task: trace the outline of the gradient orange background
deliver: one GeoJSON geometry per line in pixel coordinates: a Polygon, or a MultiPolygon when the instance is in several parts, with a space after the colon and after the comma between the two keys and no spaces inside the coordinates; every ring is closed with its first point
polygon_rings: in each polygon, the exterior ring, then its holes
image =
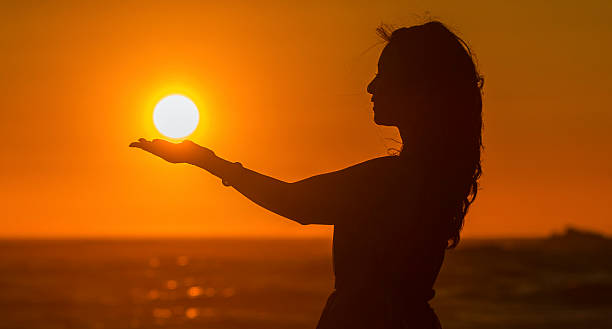
{"type": "Polygon", "coordinates": [[[485,140],[483,188],[467,218],[464,236],[489,236],[544,235],[570,224],[611,233],[612,175],[612,101],[610,95],[612,83],[612,4],[608,1],[558,1],[548,4],[526,1],[447,1],[311,1],[298,4],[286,1],[228,1],[207,3],[198,1],[107,1],[89,5],[81,1],[2,2],[0,30],[1,106],[0,134],[2,145],[0,196],[4,237],[187,236],[235,235],[278,236],[329,235],[329,228],[295,224],[256,206],[208,173],[186,165],[173,165],[126,146],[138,137],[159,138],[151,119],[154,104],[167,93],[182,93],[193,99],[201,110],[201,124],[191,139],[214,150],[218,155],[274,177],[292,181],[386,154],[386,148],[398,146],[382,137],[397,138],[397,130],[374,125],[366,85],[376,72],[377,59],[383,45],[374,30],[382,22],[398,26],[422,23],[426,17],[438,18],[459,32],[473,47],[485,78],[485,140]]]}

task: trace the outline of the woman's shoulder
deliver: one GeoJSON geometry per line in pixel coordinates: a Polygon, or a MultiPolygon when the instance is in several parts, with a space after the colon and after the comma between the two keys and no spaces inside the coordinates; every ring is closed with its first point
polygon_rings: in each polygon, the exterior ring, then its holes
{"type": "Polygon", "coordinates": [[[362,167],[366,168],[371,167],[376,167],[395,166],[399,164],[400,162],[400,156],[390,155],[389,156],[385,156],[373,158],[359,163],[354,166],[357,167],[362,167]]]}
{"type": "Polygon", "coordinates": [[[403,164],[402,163],[399,156],[389,155],[391,156],[384,156],[371,159],[364,161],[353,166],[355,169],[360,170],[366,172],[377,172],[388,173],[396,171],[399,169],[402,169],[403,164]]]}
{"type": "Polygon", "coordinates": [[[335,183],[342,181],[357,183],[362,185],[372,184],[375,182],[382,182],[391,179],[399,178],[401,171],[403,171],[402,165],[398,156],[383,156],[356,163],[338,170],[314,176],[321,179],[325,178],[335,183]]]}
{"type": "Polygon", "coordinates": [[[402,164],[400,161],[399,156],[383,156],[381,157],[373,158],[353,165],[340,170],[341,173],[353,176],[354,175],[360,176],[363,178],[369,178],[376,179],[397,174],[398,170],[402,170],[402,164]]]}

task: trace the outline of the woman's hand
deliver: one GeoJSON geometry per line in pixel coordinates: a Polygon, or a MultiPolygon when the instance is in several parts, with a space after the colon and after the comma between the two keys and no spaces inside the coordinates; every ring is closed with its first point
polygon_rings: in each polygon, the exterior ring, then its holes
{"type": "Polygon", "coordinates": [[[141,137],[138,142],[133,142],[128,146],[139,148],[155,155],[171,163],[188,163],[197,165],[215,156],[214,152],[191,141],[187,140],[177,143],[168,142],[168,141],[160,139],[156,139],[149,141],[141,137]]]}

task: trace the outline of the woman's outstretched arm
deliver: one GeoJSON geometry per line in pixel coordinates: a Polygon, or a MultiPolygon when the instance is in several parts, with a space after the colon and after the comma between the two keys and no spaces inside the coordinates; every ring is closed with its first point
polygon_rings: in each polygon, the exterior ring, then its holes
{"type": "Polygon", "coordinates": [[[292,183],[283,181],[257,172],[244,167],[240,164],[230,162],[215,156],[195,163],[193,164],[208,171],[221,179],[226,184],[231,186],[253,202],[277,214],[302,224],[333,224],[334,217],[341,214],[340,203],[333,207],[331,200],[324,199],[331,196],[325,196],[324,186],[306,186],[298,182],[292,183]]]}
{"type": "Polygon", "coordinates": [[[217,156],[210,150],[187,140],[176,144],[161,140],[155,140],[151,142],[142,139],[138,142],[133,143],[129,146],[137,147],[159,156],[173,163],[190,163],[208,171],[218,177],[255,203],[275,213],[302,224],[334,224],[340,221],[346,220],[361,214],[359,210],[369,202],[362,197],[366,182],[350,174],[352,166],[338,171],[310,177],[296,182],[290,183],[267,176],[246,168],[239,164],[230,162],[217,156]]]}

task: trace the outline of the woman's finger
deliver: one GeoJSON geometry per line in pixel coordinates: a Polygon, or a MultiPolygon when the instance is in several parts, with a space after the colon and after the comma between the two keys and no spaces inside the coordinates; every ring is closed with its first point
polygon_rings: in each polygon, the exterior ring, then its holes
{"type": "Polygon", "coordinates": [[[137,142],[133,142],[128,146],[133,147],[140,148],[140,149],[151,152],[152,146],[153,146],[151,142],[147,141],[143,138],[142,138],[137,142]]]}
{"type": "Polygon", "coordinates": [[[134,147],[144,149],[145,145],[150,142],[148,141],[144,138],[139,138],[138,141],[130,143],[129,146],[130,147],[134,147]]]}

